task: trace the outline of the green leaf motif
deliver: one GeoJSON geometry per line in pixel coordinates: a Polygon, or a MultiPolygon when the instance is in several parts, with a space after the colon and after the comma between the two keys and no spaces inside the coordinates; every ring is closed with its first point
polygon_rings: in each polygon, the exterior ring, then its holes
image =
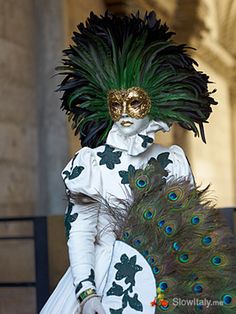
{"type": "Polygon", "coordinates": [[[128,286],[124,291],[124,288],[113,281],[112,286],[107,292],[107,296],[115,295],[118,296],[122,296],[122,308],[118,309],[110,309],[110,314],[117,313],[122,314],[124,309],[128,306],[138,311],[142,312],[143,308],[142,304],[138,299],[138,295],[136,292],[133,297],[128,294],[133,292],[133,288],[135,285],[135,276],[137,272],[142,270],[143,268],[136,264],[137,256],[135,255],[130,258],[124,253],[120,258],[120,263],[116,263],[114,266],[117,270],[115,278],[117,280],[121,280],[125,278],[125,282],[128,286]]]}
{"type": "Polygon", "coordinates": [[[153,143],[153,139],[151,137],[139,134],[137,135],[143,139],[142,145],[140,145],[144,148],[147,148],[148,144],[152,144],[153,143]]]}
{"type": "Polygon", "coordinates": [[[110,309],[110,314],[122,314],[123,312],[123,308],[117,309],[111,309],[110,307],[109,311],[110,309]]]}
{"type": "Polygon", "coordinates": [[[168,152],[164,152],[166,153],[162,153],[157,156],[157,160],[163,168],[164,170],[168,165],[169,163],[173,163],[173,161],[169,159],[168,160],[169,154],[168,152]]]}
{"type": "Polygon", "coordinates": [[[107,292],[107,296],[114,295],[118,296],[122,296],[123,294],[123,290],[122,286],[119,285],[114,282],[113,281],[112,286],[107,292]]]}
{"type": "Polygon", "coordinates": [[[135,284],[135,276],[137,272],[142,270],[142,267],[136,264],[136,255],[135,255],[129,259],[127,255],[125,254],[123,254],[120,259],[121,261],[121,263],[116,263],[114,267],[118,270],[115,278],[117,280],[123,280],[121,279],[125,278],[125,283],[128,284],[130,283],[133,287],[135,284]]]}
{"type": "Polygon", "coordinates": [[[123,309],[127,307],[128,303],[128,293],[125,293],[122,299],[122,307],[123,309]]]}
{"type": "Polygon", "coordinates": [[[99,163],[101,165],[106,165],[107,168],[111,170],[114,169],[115,165],[121,163],[120,158],[122,154],[122,152],[116,151],[118,152],[114,152],[115,148],[110,147],[109,145],[105,145],[105,150],[102,152],[98,152],[97,154],[101,159],[99,163]]]}
{"type": "Polygon", "coordinates": [[[67,171],[65,171],[62,173],[66,176],[64,177],[67,178],[70,180],[74,179],[79,176],[84,169],[84,167],[82,166],[75,166],[72,170],[71,172],[67,171]]]}
{"type": "Polygon", "coordinates": [[[71,202],[69,202],[67,211],[64,218],[64,223],[66,231],[66,236],[67,240],[69,239],[69,235],[71,228],[71,223],[75,221],[77,219],[78,215],[78,213],[71,214],[74,204],[71,202]]]}
{"type": "Polygon", "coordinates": [[[64,171],[63,174],[65,175],[64,179],[68,178],[70,176],[70,172],[67,170],[68,171],[64,171]]]}
{"type": "Polygon", "coordinates": [[[76,166],[72,171],[72,172],[69,177],[70,180],[75,178],[79,176],[84,169],[84,167],[82,166],[76,166]]]}
{"type": "Polygon", "coordinates": [[[128,298],[128,302],[131,308],[135,309],[134,310],[142,312],[143,311],[143,307],[142,303],[138,300],[138,295],[135,293],[133,297],[127,296],[128,298]]]}
{"type": "Polygon", "coordinates": [[[129,171],[119,171],[119,174],[122,179],[121,182],[123,184],[129,184],[129,176],[132,176],[135,172],[135,167],[133,165],[129,165],[128,170],[129,171]]]}
{"type": "Polygon", "coordinates": [[[173,161],[169,159],[168,160],[169,154],[170,153],[166,152],[158,155],[157,158],[152,157],[152,158],[149,159],[148,164],[148,165],[152,165],[153,163],[157,170],[157,173],[160,175],[162,175],[162,181],[163,185],[166,181],[166,178],[164,178],[168,176],[168,172],[165,168],[169,165],[167,164],[173,163],[173,161]],[[157,166],[158,163],[158,168],[157,166]]]}
{"type": "Polygon", "coordinates": [[[80,291],[83,286],[82,283],[87,281],[91,282],[94,287],[96,286],[95,283],[95,273],[93,269],[90,270],[90,276],[89,274],[88,278],[85,279],[80,282],[76,288],[75,292],[76,294],[80,291]]]}

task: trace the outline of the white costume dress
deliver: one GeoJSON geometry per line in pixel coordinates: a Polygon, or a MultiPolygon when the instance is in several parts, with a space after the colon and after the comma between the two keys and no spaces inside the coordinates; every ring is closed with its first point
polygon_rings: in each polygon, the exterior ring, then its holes
{"type": "MultiPolygon", "coordinates": [[[[139,252],[120,241],[116,241],[114,234],[109,229],[109,220],[102,210],[96,210],[70,203],[67,210],[66,217],[70,266],[42,310],[40,314],[69,314],[76,313],[79,308],[76,296],[87,289],[96,287],[97,294],[102,296],[102,303],[107,313],[128,314],[140,312],[147,314],[155,312],[154,308],[149,305],[156,294],[155,279],[147,262],[139,252]],[[118,268],[124,264],[134,270],[132,287],[122,308],[121,292],[113,293],[120,285],[124,288],[130,283],[124,275],[119,277],[118,268]]],[[[160,125],[151,120],[148,127],[140,133],[126,138],[120,133],[114,124],[108,136],[106,144],[93,149],[85,147],[80,150],[68,164],[62,173],[63,178],[68,189],[73,193],[83,193],[96,199],[102,196],[109,204],[116,205],[116,199],[130,199],[130,190],[128,182],[128,169],[130,165],[136,169],[144,168],[152,157],[157,158],[161,153],[166,153],[171,161],[165,168],[168,172],[168,178],[172,177],[177,178],[181,176],[193,180],[191,171],[188,162],[182,149],[175,145],[168,148],[153,143],[156,130],[160,130],[160,125]]]]}

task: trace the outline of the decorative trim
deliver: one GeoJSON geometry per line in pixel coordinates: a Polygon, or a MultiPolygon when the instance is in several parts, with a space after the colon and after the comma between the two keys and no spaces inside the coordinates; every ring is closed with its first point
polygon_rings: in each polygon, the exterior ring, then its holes
{"type": "Polygon", "coordinates": [[[87,297],[88,299],[88,297],[93,295],[94,296],[96,295],[97,297],[96,292],[96,290],[92,288],[90,288],[86,290],[81,293],[78,297],[78,300],[81,304],[87,297]]]}

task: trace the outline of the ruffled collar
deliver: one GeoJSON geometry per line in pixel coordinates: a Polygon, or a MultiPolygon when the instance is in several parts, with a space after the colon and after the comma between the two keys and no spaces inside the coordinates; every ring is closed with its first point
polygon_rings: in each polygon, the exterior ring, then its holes
{"type": "Polygon", "coordinates": [[[146,128],[139,133],[132,136],[126,136],[121,133],[115,123],[113,125],[108,135],[106,142],[108,145],[127,152],[127,154],[132,156],[136,156],[142,153],[148,149],[153,143],[155,138],[155,133],[160,130],[167,132],[170,128],[165,122],[152,120],[146,128]]]}

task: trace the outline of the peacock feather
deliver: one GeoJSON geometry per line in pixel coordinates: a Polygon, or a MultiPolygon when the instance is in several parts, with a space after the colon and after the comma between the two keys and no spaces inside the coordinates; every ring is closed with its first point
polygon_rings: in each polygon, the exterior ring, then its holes
{"type": "MultiPolygon", "coordinates": [[[[129,180],[133,195],[133,203],[127,209],[128,215],[124,216],[126,211],[116,212],[114,231],[118,239],[125,242],[140,252],[145,258],[151,267],[156,280],[157,296],[155,300],[150,300],[151,304],[156,307],[156,313],[166,312],[171,313],[236,313],[236,268],[235,243],[232,235],[219,212],[208,198],[208,188],[201,190],[191,185],[189,181],[184,178],[166,180],[166,173],[159,160],[153,158],[144,170],[140,169],[130,173],[129,180]],[[175,303],[179,300],[192,300],[193,304],[186,307],[175,303]],[[209,306],[207,302],[216,302],[209,306]]],[[[109,211],[114,213],[115,209],[109,211]]]]}

